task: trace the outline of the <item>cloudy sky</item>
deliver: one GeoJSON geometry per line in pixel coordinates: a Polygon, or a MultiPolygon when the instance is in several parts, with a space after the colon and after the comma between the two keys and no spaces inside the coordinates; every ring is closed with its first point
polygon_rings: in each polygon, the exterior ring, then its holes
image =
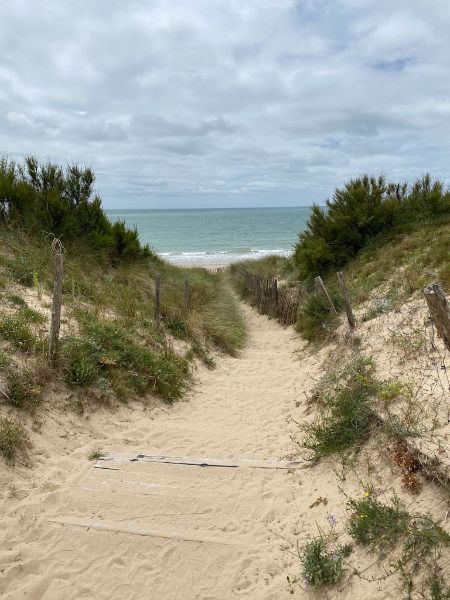
{"type": "Polygon", "coordinates": [[[443,0],[156,0],[5,0],[0,7],[0,153],[17,159],[28,153],[61,162],[81,162],[94,168],[105,207],[170,207],[306,205],[323,200],[346,179],[364,172],[384,172],[391,179],[410,180],[428,170],[446,180],[450,161],[450,2],[443,0]]]}

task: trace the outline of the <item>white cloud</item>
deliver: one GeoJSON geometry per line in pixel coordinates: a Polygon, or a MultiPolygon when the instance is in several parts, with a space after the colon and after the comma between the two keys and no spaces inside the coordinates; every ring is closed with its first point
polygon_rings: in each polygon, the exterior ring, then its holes
{"type": "Polygon", "coordinates": [[[428,169],[445,179],[449,153],[450,86],[448,76],[450,6],[445,0],[401,0],[397,2],[360,0],[169,0],[144,1],[90,0],[68,3],[52,0],[13,0],[0,6],[0,152],[19,158],[27,151],[62,162],[75,161],[93,166],[105,206],[171,206],[308,204],[322,200],[347,178],[368,171],[408,180],[428,169]]]}

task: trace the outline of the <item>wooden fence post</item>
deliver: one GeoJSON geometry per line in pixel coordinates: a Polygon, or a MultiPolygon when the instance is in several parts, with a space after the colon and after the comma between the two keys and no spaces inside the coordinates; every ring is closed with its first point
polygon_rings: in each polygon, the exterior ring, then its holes
{"type": "Polygon", "coordinates": [[[319,276],[314,278],[314,282],[315,281],[316,290],[324,295],[331,311],[334,316],[337,316],[337,312],[335,307],[329,294],[323,282],[322,278],[319,276]]]}
{"type": "Polygon", "coordinates": [[[185,311],[188,312],[189,310],[190,297],[190,293],[189,280],[185,277],[184,284],[184,303],[185,311]]]}
{"type": "Polygon", "coordinates": [[[273,293],[273,311],[272,313],[274,317],[277,317],[278,313],[278,280],[275,278],[273,281],[272,287],[273,293]]]}
{"type": "Polygon", "coordinates": [[[52,252],[55,258],[55,277],[53,298],[51,322],[49,342],[49,360],[51,363],[56,360],[58,352],[62,301],[62,291],[64,268],[64,249],[61,242],[58,238],[55,238],[52,243],[52,252]]]}
{"type": "Polygon", "coordinates": [[[337,273],[337,277],[338,281],[342,294],[346,311],[348,323],[350,328],[351,329],[355,328],[356,324],[356,319],[353,312],[351,304],[350,297],[345,281],[344,275],[341,271],[337,273]]]}
{"type": "Polygon", "coordinates": [[[429,310],[439,336],[443,339],[445,345],[450,351],[450,305],[441,286],[437,283],[434,283],[423,290],[429,310]]]}
{"type": "Polygon", "coordinates": [[[155,287],[155,322],[158,329],[161,323],[161,274],[157,272],[156,276],[155,287]]]}

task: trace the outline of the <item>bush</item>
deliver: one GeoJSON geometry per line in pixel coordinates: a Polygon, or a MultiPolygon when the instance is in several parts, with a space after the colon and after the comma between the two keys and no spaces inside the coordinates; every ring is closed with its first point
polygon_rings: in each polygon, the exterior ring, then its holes
{"type": "Polygon", "coordinates": [[[331,200],[327,200],[325,209],[319,206],[314,206],[305,231],[299,233],[299,241],[296,246],[293,259],[301,278],[308,279],[345,265],[372,240],[382,233],[403,225],[437,218],[450,213],[450,193],[444,190],[443,182],[433,181],[428,174],[409,187],[405,184],[388,184],[383,176],[376,178],[365,175],[347,183],[344,188],[336,189],[331,200]]]}
{"type": "Polygon", "coordinates": [[[350,534],[355,541],[360,544],[369,546],[380,551],[393,546],[398,540],[403,535],[408,531],[409,521],[409,516],[407,512],[400,507],[398,500],[395,497],[392,505],[385,505],[374,498],[371,492],[367,491],[362,499],[349,499],[348,506],[352,512],[349,522],[348,529],[350,534]]]}
{"type": "MultiPolygon", "coordinates": [[[[309,295],[299,308],[296,328],[307,341],[317,341],[324,338],[337,326],[338,322],[332,312],[325,298],[322,294],[314,293],[309,295]]],[[[328,290],[335,307],[339,313],[343,307],[341,296],[334,288],[328,290]]]]}
{"type": "Polygon", "coordinates": [[[76,387],[83,387],[96,383],[100,375],[110,382],[112,390],[118,385],[122,390],[126,388],[139,394],[152,391],[169,400],[180,399],[185,389],[189,376],[187,360],[169,350],[155,351],[136,343],[132,336],[134,332],[130,326],[120,320],[103,320],[96,317],[93,313],[83,312],[79,316],[83,337],[70,337],[63,342],[63,352],[67,384],[76,387]]]}
{"type": "Polygon", "coordinates": [[[32,410],[41,400],[42,388],[41,383],[36,375],[25,371],[21,372],[16,369],[7,372],[6,381],[8,400],[11,405],[17,408],[32,410]]]}
{"type": "Polygon", "coordinates": [[[375,417],[370,407],[370,401],[377,389],[377,384],[374,378],[374,365],[370,359],[359,358],[332,377],[331,384],[321,392],[318,398],[320,406],[320,416],[316,422],[303,428],[308,435],[302,445],[314,452],[314,459],[345,451],[359,445],[366,440],[370,433],[375,417]]]}
{"type": "MultiPolygon", "coordinates": [[[[58,165],[50,163],[40,164],[35,157],[28,156],[22,166],[6,158],[0,159],[0,220],[9,225],[21,228],[29,232],[50,232],[65,242],[72,241],[83,243],[101,253],[106,253],[112,261],[133,260],[145,257],[154,256],[148,247],[140,245],[137,231],[126,228],[123,222],[110,223],[103,210],[100,198],[94,194],[95,176],[91,169],[69,164],[65,169],[58,165]]],[[[26,265],[16,261],[16,278],[26,285],[33,285],[35,274],[26,265]]]]}
{"type": "Polygon", "coordinates": [[[0,453],[8,460],[12,460],[18,451],[25,448],[27,443],[27,437],[22,425],[15,419],[5,416],[0,417],[0,453]]]}
{"type": "Polygon", "coordinates": [[[304,583],[314,587],[334,584],[340,579],[343,573],[343,564],[344,558],[350,554],[351,550],[350,546],[344,546],[328,543],[324,537],[320,536],[307,544],[301,557],[302,569],[302,575],[304,583]]]}

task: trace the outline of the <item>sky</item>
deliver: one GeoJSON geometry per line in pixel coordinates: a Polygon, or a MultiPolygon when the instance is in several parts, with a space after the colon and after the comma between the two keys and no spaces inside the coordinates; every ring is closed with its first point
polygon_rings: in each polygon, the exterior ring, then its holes
{"type": "Polygon", "coordinates": [[[410,181],[428,171],[448,182],[450,140],[450,2],[444,0],[180,0],[8,0],[0,4],[0,154],[19,160],[31,153],[43,160],[88,165],[96,172],[96,185],[106,208],[152,208],[242,206],[291,206],[321,203],[349,178],[365,173],[384,173],[389,180],[410,181]]]}

